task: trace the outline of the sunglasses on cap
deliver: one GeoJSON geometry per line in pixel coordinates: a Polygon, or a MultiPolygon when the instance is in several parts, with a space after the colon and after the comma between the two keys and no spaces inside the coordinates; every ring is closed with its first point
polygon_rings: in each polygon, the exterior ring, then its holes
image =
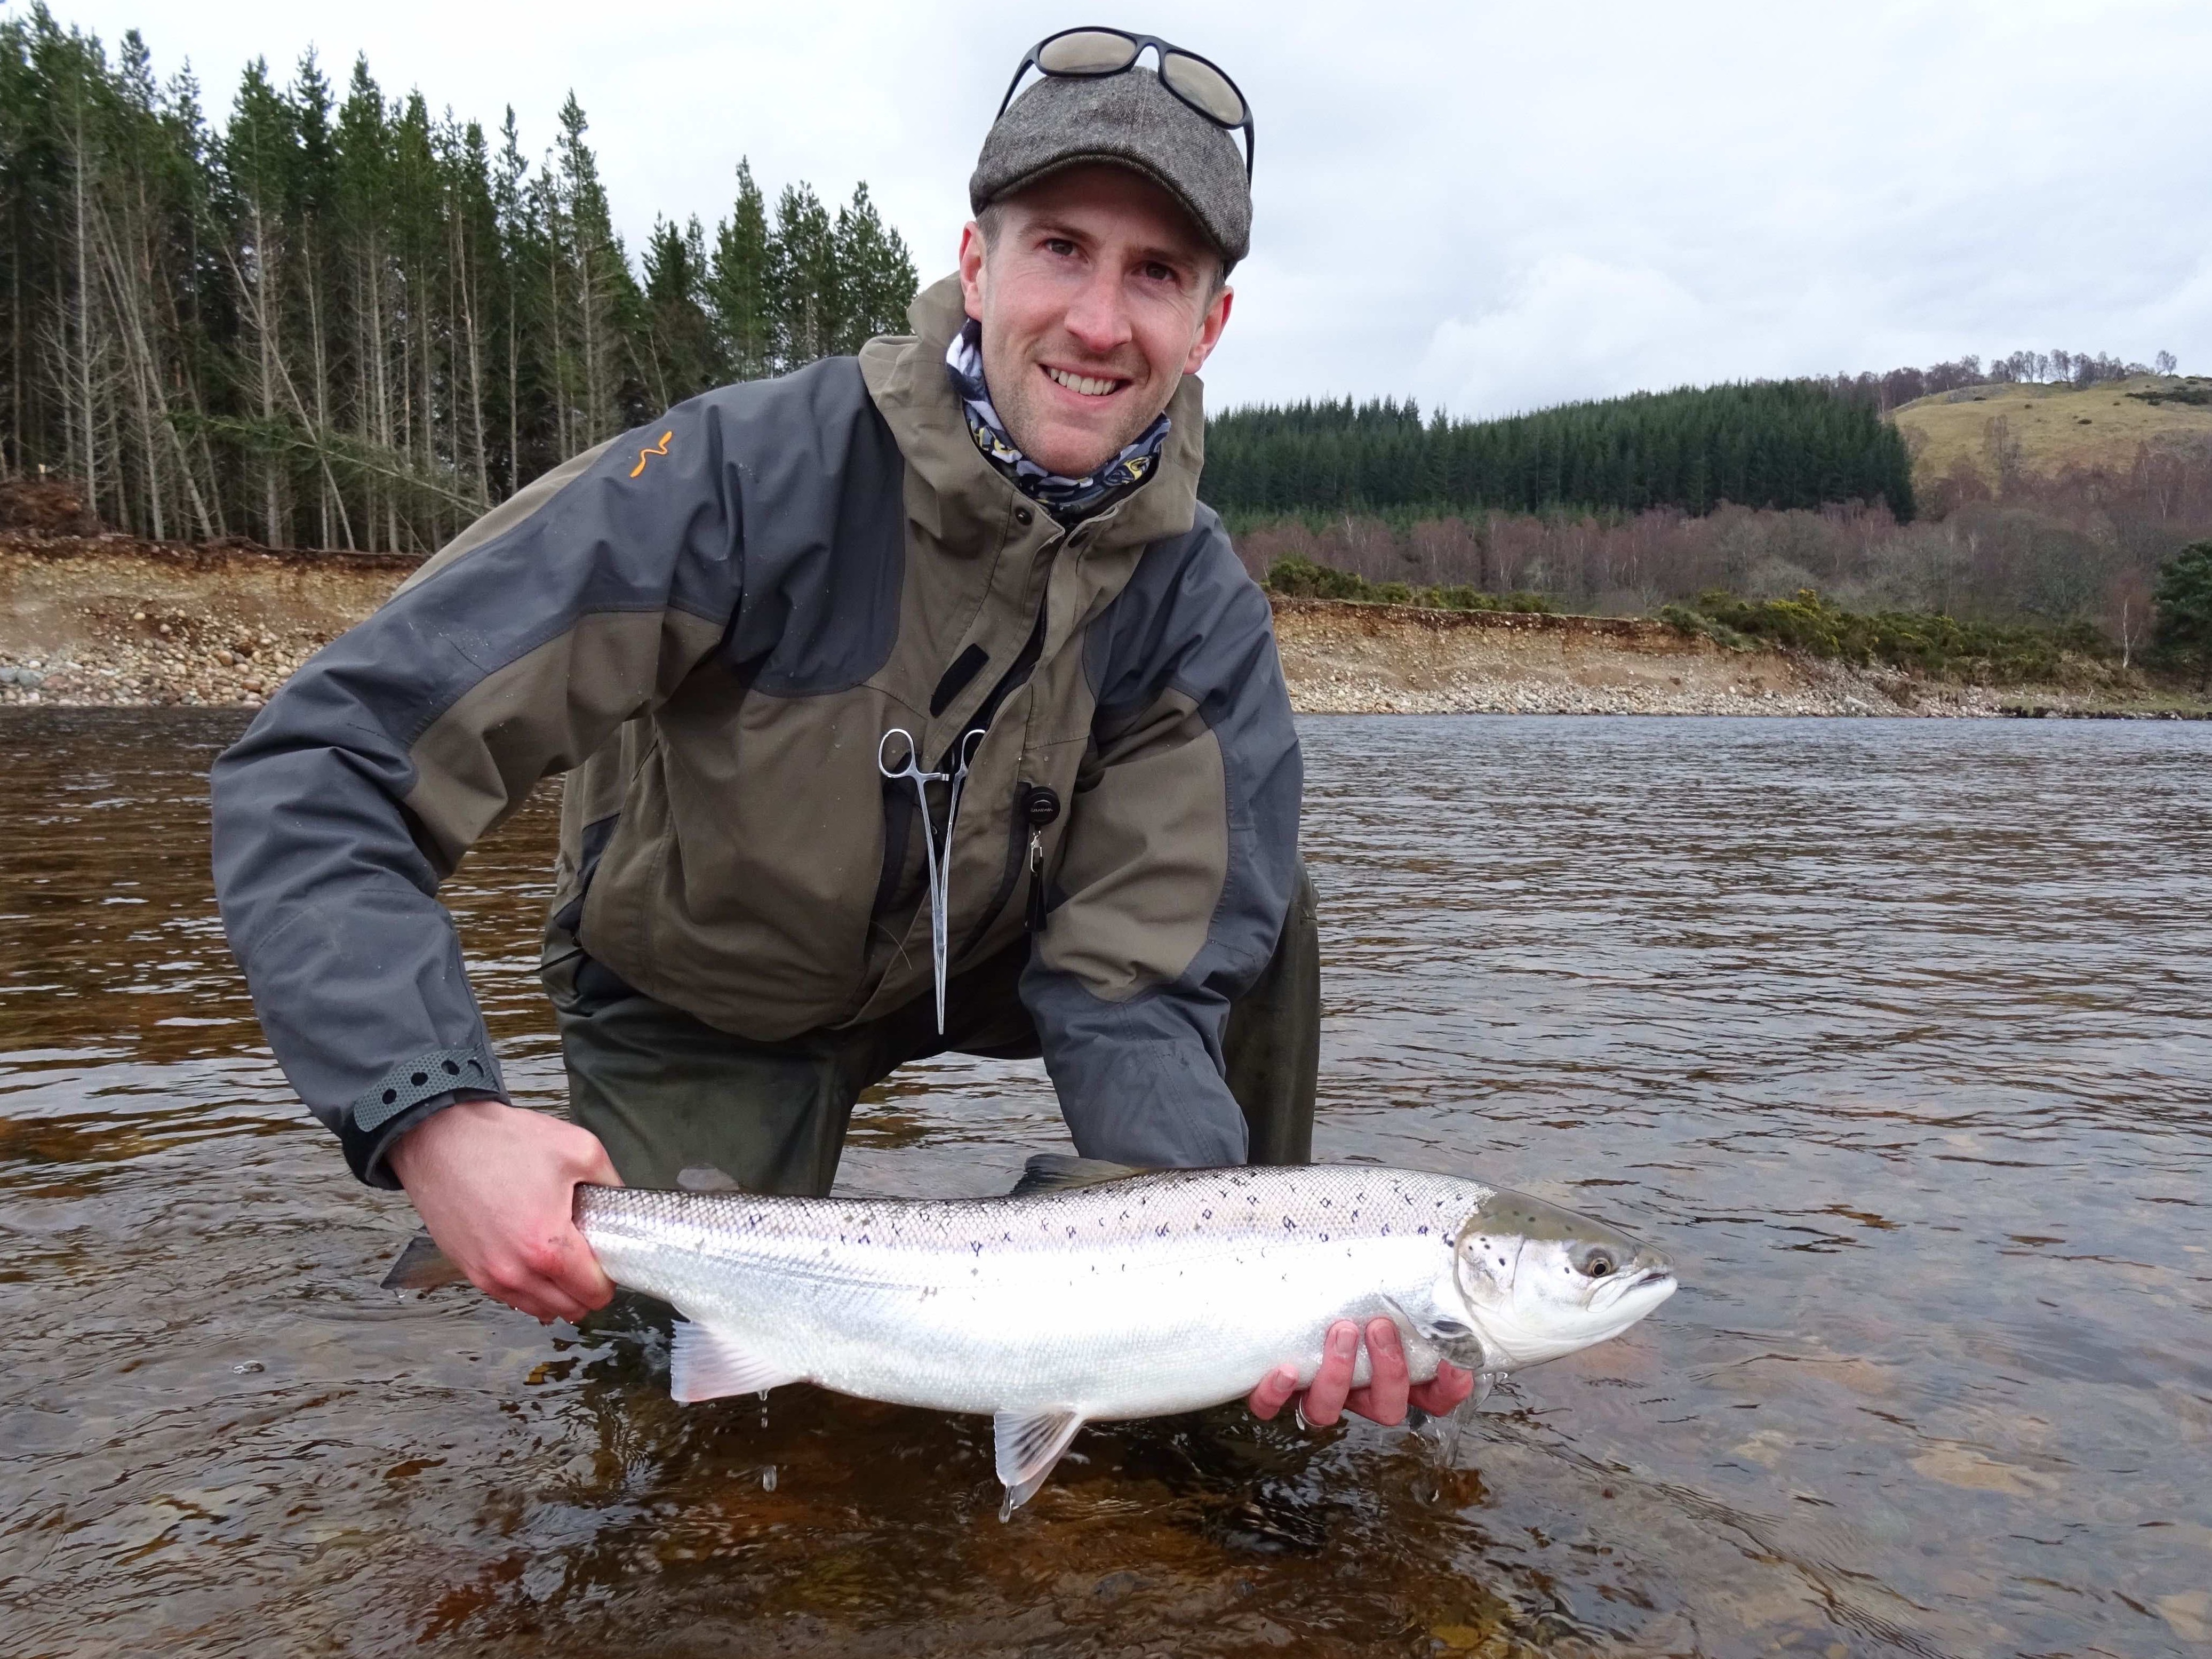
{"type": "Polygon", "coordinates": [[[1029,50],[1014,74],[998,112],[1003,116],[1024,75],[1032,66],[1051,77],[1102,78],[1132,70],[1147,47],[1156,52],[1161,83],[1178,100],[1216,125],[1243,134],[1248,182],[1252,173],[1254,130],[1249,106],[1232,81],[1212,62],[1156,37],[1101,27],[1070,28],[1045,39],[1029,50]]]}

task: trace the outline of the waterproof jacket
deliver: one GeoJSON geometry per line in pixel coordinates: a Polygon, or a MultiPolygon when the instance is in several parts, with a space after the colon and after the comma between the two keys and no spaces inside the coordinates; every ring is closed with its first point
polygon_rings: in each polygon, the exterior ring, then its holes
{"type": "Polygon", "coordinates": [[[1195,491],[1204,434],[1200,387],[1184,381],[1157,473],[1108,510],[1065,528],[977,453],[942,361],[963,312],[951,279],[916,301],[915,329],[774,380],[721,387],[556,469],[475,523],[282,689],[213,769],[214,866],[222,917],[277,1060],[362,1179],[391,1185],[383,1154],[398,1135],[455,1097],[506,1097],[438,884],[545,776],[565,772],[561,846],[544,945],[548,967],[580,951],[646,994],[738,1037],[768,1042],[872,1018],[934,991],[929,911],[915,789],[881,776],[878,745],[894,728],[912,732],[925,766],[939,769],[962,732],[982,727],[951,843],[950,949],[955,974],[1021,940],[1029,917],[1030,804],[1047,789],[1065,808],[1040,830],[1048,909],[1020,986],[1076,1145],[1085,1155],[1154,1166],[1241,1163],[1245,1125],[1221,1075],[1225,1011],[1270,958],[1294,884],[1301,766],[1266,602],[1195,491]]]}

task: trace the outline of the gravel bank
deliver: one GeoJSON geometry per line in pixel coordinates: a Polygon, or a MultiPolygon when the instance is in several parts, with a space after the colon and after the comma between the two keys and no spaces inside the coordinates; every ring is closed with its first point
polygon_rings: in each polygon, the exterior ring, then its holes
{"type": "MultiPolygon", "coordinates": [[[[2141,695],[2126,700],[2062,688],[1966,688],[1765,652],[1732,653],[1656,622],[1638,619],[1451,612],[1346,602],[1276,599],[1278,638],[1295,707],[1310,713],[1491,713],[1863,716],[2206,712],[2203,702],[2141,695]]],[[[258,706],[315,650],[373,611],[418,562],[405,556],[270,551],[242,542],[204,545],[145,543],[116,534],[0,530],[0,706],[258,706]]]]}
{"type": "Polygon", "coordinates": [[[1734,652],[1649,619],[1442,611],[1338,601],[1276,599],[1277,635],[1294,705],[1300,712],[1428,714],[1459,712],[1609,714],[1990,717],[2030,712],[2063,714],[2178,712],[2203,715],[2203,703],[2146,693],[2119,703],[2110,695],[2057,687],[1985,688],[1935,682],[1894,670],[1865,670],[1773,651],[1734,652]]]}
{"type": "Polygon", "coordinates": [[[241,543],[208,545],[156,544],[118,535],[57,536],[0,532],[0,705],[257,707],[313,652],[375,609],[417,562],[387,556],[272,552],[241,543]]]}

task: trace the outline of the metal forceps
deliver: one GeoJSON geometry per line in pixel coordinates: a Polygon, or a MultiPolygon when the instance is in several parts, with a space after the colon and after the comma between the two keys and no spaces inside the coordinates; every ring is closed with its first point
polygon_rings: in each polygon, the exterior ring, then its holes
{"type": "Polygon", "coordinates": [[[915,792],[924,839],[939,1034],[945,1034],[949,962],[950,890],[949,883],[953,835],[960,799],[975,751],[985,733],[978,729],[963,732],[948,759],[950,769],[939,772],[923,769],[915,736],[905,728],[891,728],[878,743],[878,770],[890,782],[911,781],[915,792]],[[927,787],[933,782],[947,786],[947,806],[942,845],[939,843],[931,811],[927,787]],[[904,760],[895,766],[890,758],[895,740],[903,741],[904,760]]]}

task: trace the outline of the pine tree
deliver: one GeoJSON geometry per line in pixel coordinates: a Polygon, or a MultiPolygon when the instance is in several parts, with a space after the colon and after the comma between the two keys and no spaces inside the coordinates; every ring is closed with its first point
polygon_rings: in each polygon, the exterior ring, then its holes
{"type": "Polygon", "coordinates": [[[906,310],[917,289],[917,276],[902,239],[883,224],[864,182],[857,185],[851,204],[839,210],[834,232],[834,261],[842,283],[842,316],[833,349],[850,355],[875,335],[904,331],[906,310]]]}
{"type": "Polygon", "coordinates": [[[707,259],[702,227],[696,216],[680,228],[666,220],[658,220],[645,252],[643,373],[653,401],[665,409],[723,381],[726,370],[707,307],[707,259]]]}
{"type": "Polygon", "coordinates": [[[774,372],[775,318],[771,287],[772,252],[764,201],[746,161],[741,158],[737,169],[738,192],[730,217],[718,224],[713,261],[707,284],[708,300],[730,375],[740,380],[760,378],[774,372]]]}
{"type": "Polygon", "coordinates": [[[801,367],[830,353],[841,334],[845,301],[832,222],[810,185],[787,185],[780,198],[769,254],[768,286],[775,327],[775,361],[780,370],[801,367]]]}

